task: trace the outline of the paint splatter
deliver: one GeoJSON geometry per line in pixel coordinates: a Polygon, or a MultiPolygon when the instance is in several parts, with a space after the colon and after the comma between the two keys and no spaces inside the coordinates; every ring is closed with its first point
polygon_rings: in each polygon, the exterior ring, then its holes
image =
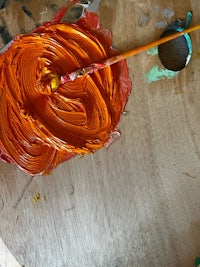
{"type": "Polygon", "coordinates": [[[148,50],[147,51],[147,55],[149,55],[154,56],[158,54],[158,47],[157,46],[152,48],[148,50]]]}
{"type": "Polygon", "coordinates": [[[168,79],[174,78],[179,72],[169,71],[171,70],[160,68],[159,66],[155,66],[147,73],[146,74],[146,79],[147,83],[150,83],[165,79],[167,78],[168,79]]]}
{"type": "Polygon", "coordinates": [[[39,201],[40,199],[40,193],[37,193],[33,198],[33,202],[35,202],[35,203],[39,201]]]}
{"type": "Polygon", "coordinates": [[[148,13],[142,13],[139,18],[138,25],[140,27],[142,27],[147,26],[150,20],[150,14],[148,13]]]}
{"type": "Polygon", "coordinates": [[[155,27],[159,28],[157,29],[162,29],[166,28],[167,24],[167,22],[165,21],[160,21],[155,23],[155,27]]]}
{"type": "Polygon", "coordinates": [[[173,17],[174,15],[174,10],[171,8],[165,8],[162,12],[162,14],[164,17],[169,19],[173,17]]]}

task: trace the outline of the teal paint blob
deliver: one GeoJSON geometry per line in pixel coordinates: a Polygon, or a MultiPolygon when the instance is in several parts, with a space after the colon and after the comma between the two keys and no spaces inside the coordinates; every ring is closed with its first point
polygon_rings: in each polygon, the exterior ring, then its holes
{"type": "Polygon", "coordinates": [[[158,53],[158,47],[157,46],[152,48],[148,50],[147,49],[147,54],[153,56],[157,55],[158,53]]]}
{"type": "Polygon", "coordinates": [[[192,15],[193,16],[191,11],[189,11],[188,10],[187,15],[185,22],[185,28],[184,26],[185,29],[189,28],[190,23],[192,19],[192,15]]]}
{"type": "Polygon", "coordinates": [[[160,68],[159,66],[154,66],[150,71],[146,73],[146,79],[147,83],[151,83],[154,82],[161,80],[174,78],[179,72],[180,71],[174,72],[176,71],[171,71],[167,69],[160,68]]]}
{"type": "Polygon", "coordinates": [[[195,263],[195,267],[196,267],[200,266],[200,258],[196,258],[195,263]]]}

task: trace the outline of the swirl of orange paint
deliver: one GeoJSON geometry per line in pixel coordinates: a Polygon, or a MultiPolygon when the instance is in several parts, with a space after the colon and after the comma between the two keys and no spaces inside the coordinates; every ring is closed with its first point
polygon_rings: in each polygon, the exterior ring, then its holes
{"type": "Polygon", "coordinates": [[[111,35],[109,31],[102,28],[96,15],[86,12],[85,17],[79,20],[77,24],[67,24],[59,23],[42,26],[30,34],[18,35],[7,49],[0,57],[0,158],[4,161],[15,164],[29,174],[45,174],[62,162],[78,154],[91,153],[105,145],[110,139],[110,135],[114,131],[119,121],[131,89],[131,82],[128,76],[128,69],[125,61],[123,61],[62,85],[59,82],[59,78],[65,74],[112,56],[117,53],[111,46],[111,35]]]}

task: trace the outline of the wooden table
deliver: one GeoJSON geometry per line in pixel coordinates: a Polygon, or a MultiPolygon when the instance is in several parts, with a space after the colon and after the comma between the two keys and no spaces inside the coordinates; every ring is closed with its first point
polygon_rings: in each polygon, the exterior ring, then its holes
{"type": "MultiPolygon", "coordinates": [[[[129,59],[128,64],[133,84],[133,88],[119,126],[122,135],[108,150],[102,149],[92,155],[75,158],[59,166],[48,176],[31,178],[15,167],[0,162],[0,235],[18,261],[26,267],[87,267],[147,267],[170,266],[193,267],[195,258],[200,256],[200,87],[199,68],[200,31],[191,35],[193,46],[193,55],[190,64],[174,78],[147,83],[145,74],[155,66],[161,67],[158,56],[151,56],[144,53],[129,59]],[[38,192],[41,198],[35,203],[33,198],[38,192]]],[[[177,17],[184,18],[188,10],[192,10],[194,15],[192,25],[200,23],[200,6],[198,0],[183,1],[179,0],[166,1],[162,0],[102,0],[98,12],[104,27],[112,30],[114,46],[124,51],[151,41],[159,37],[163,30],[159,28],[161,24],[169,23],[177,17]]]]}

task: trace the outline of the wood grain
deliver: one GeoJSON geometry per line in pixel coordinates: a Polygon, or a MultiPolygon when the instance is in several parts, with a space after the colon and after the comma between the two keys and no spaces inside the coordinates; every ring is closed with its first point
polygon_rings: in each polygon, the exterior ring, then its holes
{"type": "MultiPolygon", "coordinates": [[[[0,234],[18,261],[27,267],[73,267],[141,267],[173,266],[193,267],[195,258],[200,255],[200,144],[200,98],[199,55],[200,33],[192,33],[192,39],[194,52],[190,64],[173,79],[167,79],[148,84],[145,79],[145,74],[154,66],[160,64],[158,57],[149,56],[145,53],[129,59],[128,63],[133,84],[133,88],[126,107],[126,115],[122,116],[119,126],[122,135],[108,150],[103,149],[94,154],[71,160],[61,165],[48,176],[33,179],[14,167],[0,162],[0,195],[5,205],[0,212],[0,234]],[[39,202],[33,202],[33,197],[40,192],[39,202]]],[[[98,11],[103,25],[113,31],[114,46],[123,51],[152,41],[160,36],[162,29],[156,28],[155,23],[164,20],[162,9],[169,8],[175,11],[175,17],[184,18],[187,11],[192,10],[194,16],[192,26],[200,22],[200,6],[197,0],[186,1],[140,0],[102,0],[98,11]],[[141,23],[141,15],[147,16],[146,23],[141,23]]]]}

